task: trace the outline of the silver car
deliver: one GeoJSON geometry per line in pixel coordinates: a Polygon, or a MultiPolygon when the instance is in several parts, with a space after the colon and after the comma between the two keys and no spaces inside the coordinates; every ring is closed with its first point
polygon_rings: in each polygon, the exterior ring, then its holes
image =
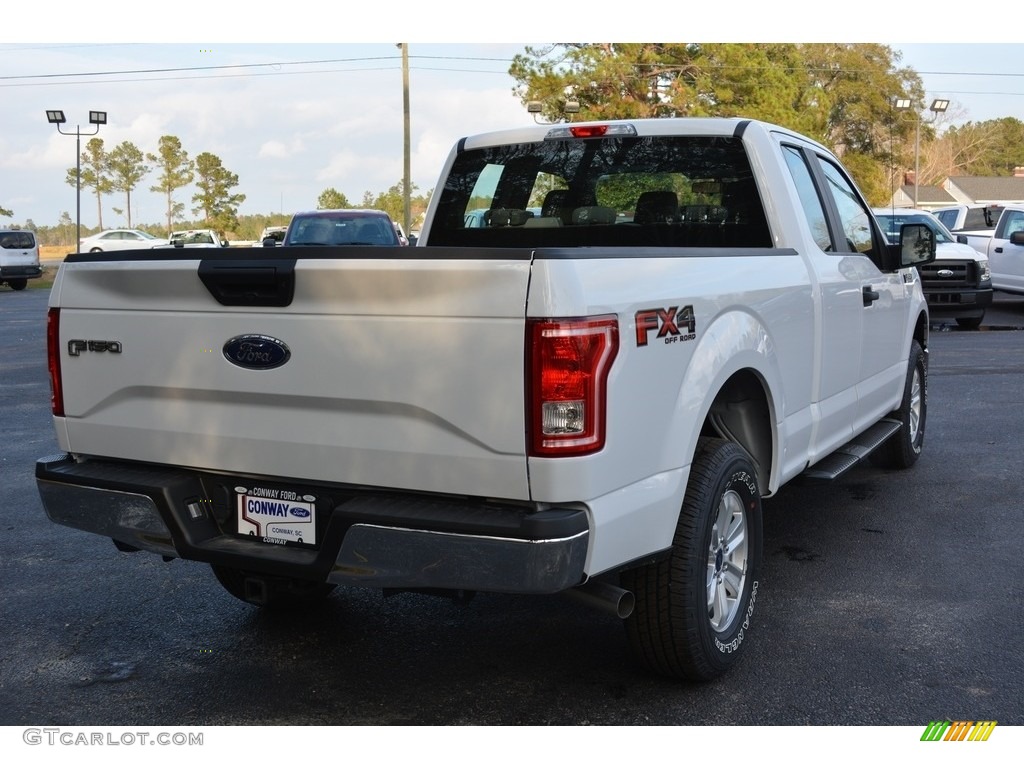
{"type": "Polygon", "coordinates": [[[110,229],[82,239],[79,246],[79,252],[100,252],[135,249],[146,249],[169,244],[169,240],[165,238],[160,238],[141,230],[129,229],[110,229]]]}

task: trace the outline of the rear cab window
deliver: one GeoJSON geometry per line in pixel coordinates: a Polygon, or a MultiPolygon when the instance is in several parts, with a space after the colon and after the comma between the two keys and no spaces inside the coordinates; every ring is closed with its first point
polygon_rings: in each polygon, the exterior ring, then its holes
{"type": "Polygon", "coordinates": [[[441,191],[431,230],[431,245],[486,247],[660,246],[665,247],[773,247],[764,209],[742,141],[734,136],[607,136],[599,138],[550,138],[543,141],[466,150],[457,156],[441,191]]]}

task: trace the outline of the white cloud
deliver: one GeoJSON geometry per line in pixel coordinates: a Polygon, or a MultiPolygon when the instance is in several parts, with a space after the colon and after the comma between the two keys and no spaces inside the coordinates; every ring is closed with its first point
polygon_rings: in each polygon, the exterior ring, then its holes
{"type": "Polygon", "coordinates": [[[296,137],[287,142],[275,140],[267,141],[260,145],[258,156],[262,158],[287,159],[303,151],[305,147],[303,139],[296,137]]]}

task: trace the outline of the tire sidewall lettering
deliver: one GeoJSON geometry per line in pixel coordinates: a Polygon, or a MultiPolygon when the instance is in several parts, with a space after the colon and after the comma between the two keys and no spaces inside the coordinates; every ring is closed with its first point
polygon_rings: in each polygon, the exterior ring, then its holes
{"type": "Polygon", "coordinates": [[[723,643],[716,635],[714,638],[715,645],[719,652],[725,654],[730,654],[736,652],[742,644],[746,636],[746,633],[750,626],[755,607],[759,581],[754,581],[751,585],[749,603],[738,633],[735,639],[728,643],[723,643]]]}
{"type": "MultiPolygon", "coordinates": [[[[743,613],[742,619],[737,618],[726,633],[716,633],[707,621],[704,625],[714,649],[723,659],[739,652],[749,634],[755,608],[758,586],[758,581],[748,578],[744,586],[743,613]]],[[[733,490],[738,493],[743,500],[747,527],[760,526],[759,500],[760,496],[755,476],[746,469],[737,469],[729,474],[721,489],[721,496],[733,490]],[[755,507],[759,512],[753,514],[755,507]]],[[[748,574],[756,576],[759,569],[759,555],[751,553],[748,557],[746,570],[748,574]]],[[[711,525],[709,521],[709,536],[711,525]]]]}

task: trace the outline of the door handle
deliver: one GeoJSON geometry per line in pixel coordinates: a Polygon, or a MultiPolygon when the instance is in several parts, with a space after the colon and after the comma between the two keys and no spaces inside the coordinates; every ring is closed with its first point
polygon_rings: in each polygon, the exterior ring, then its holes
{"type": "Polygon", "coordinates": [[[997,247],[993,250],[997,253],[1003,253],[1003,248],[1001,247],[997,247]]]}
{"type": "Polygon", "coordinates": [[[872,305],[872,303],[880,298],[880,294],[870,286],[864,286],[862,291],[863,301],[863,306],[867,307],[872,305]]]}

